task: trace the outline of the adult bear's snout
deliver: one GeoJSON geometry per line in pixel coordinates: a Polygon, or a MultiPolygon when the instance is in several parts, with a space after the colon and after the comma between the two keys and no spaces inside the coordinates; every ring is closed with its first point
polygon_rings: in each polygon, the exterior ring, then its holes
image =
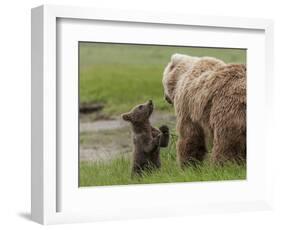
{"type": "Polygon", "coordinates": [[[164,99],[170,104],[172,104],[172,102],[170,98],[166,95],[165,94],[164,99]]]}

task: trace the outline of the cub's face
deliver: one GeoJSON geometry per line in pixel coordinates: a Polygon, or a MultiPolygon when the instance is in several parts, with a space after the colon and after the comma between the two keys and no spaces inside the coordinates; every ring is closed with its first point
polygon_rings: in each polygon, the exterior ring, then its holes
{"type": "Polygon", "coordinates": [[[148,102],[136,106],[129,112],[121,115],[123,119],[124,120],[133,123],[139,123],[147,121],[152,113],[154,108],[152,100],[149,100],[148,102]]]}
{"type": "Polygon", "coordinates": [[[175,54],[171,56],[171,60],[170,61],[167,65],[164,71],[163,76],[162,82],[164,90],[164,97],[167,102],[171,104],[173,104],[175,93],[175,89],[178,82],[183,74],[191,68],[194,61],[198,60],[198,58],[196,57],[192,57],[187,55],[179,54],[175,54]]]}

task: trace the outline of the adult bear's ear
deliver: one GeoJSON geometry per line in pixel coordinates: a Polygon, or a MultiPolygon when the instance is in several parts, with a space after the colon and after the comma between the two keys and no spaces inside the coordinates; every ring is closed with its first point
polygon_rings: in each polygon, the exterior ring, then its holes
{"type": "Polygon", "coordinates": [[[126,121],[131,121],[131,114],[129,113],[125,113],[121,115],[122,119],[126,121]]]}
{"type": "Polygon", "coordinates": [[[171,60],[172,66],[176,66],[182,59],[183,61],[183,59],[186,55],[181,54],[177,53],[176,53],[171,56],[171,60]]]}

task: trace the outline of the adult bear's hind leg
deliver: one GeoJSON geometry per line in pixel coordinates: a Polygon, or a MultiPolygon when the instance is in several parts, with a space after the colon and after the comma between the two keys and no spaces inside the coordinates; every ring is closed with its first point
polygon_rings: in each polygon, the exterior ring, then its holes
{"type": "Polygon", "coordinates": [[[223,165],[225,162],[229,161],[239,163],[245,163],[246,161],[246,134],[245,130],[236,128],[237,127],[230,127],[232,128],[217,129],[215,132],[213,145],[212,156],[212,161],[217,164],[223,165]]]}

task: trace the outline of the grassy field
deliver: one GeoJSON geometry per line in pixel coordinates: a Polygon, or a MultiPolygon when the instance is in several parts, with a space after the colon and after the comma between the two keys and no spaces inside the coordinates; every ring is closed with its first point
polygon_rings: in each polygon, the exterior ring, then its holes
{"type": "Polygon", "coordinates": [[[105,108],[103,112],[107,115],[118,115],[129,110],[134,105],[145,102],[149,99],[153,100],[158,110],[163,110],[172,112],[173,110],[163,99],[162,74],[165,67],[169,61],[172,54],[176,53],[180,53],[198,56],[210,56],[219,58],[228,63],[245,63],[246,59],[245,50],[233,49],[194,48],[189,47],[150,46],[109,44],[87,43],[80,43],[80,103],[101,103],[105,104],[105,108]]]}
{"type": "Polygon", "coordinates": [[[171,148],[161,150],[161,155],[162,165],[161,169],[145,174],[141,177],[131,177],[131,168],[130,159],[127,157],[120,157],[108,162],[81,162],[80,167],[80,186],[94,186],[117,185],[141,184],[160,183],[183,182],[208,181],[233,180],[241,180],[246,179],[246,165],[228,164],[223,166],[216,166],[209,163],[208,159],[201,165],[195,168],[190,167],[185,170],[180,169],[177,164],[175,150],[173,141],[171,148]]]}
{"type": "MultiPolygon", "coordinates": [[[[164,69],[173,53],[181,53],[196,56],[209,56],[216,57],[223,60],[228,63],[246,63],[246,51],[237,49],[220,49],[185,47],[149,46],[93,43],[79,43],[80,100],[81,104],[86,103],[102,103],[104,108],[97,117],[96,115],[89,119],[93,114],[80,117],[80,122],[91,122],[102,119],[113,118],[117,120],[120,119],[120,114],[128,111],[135,105],[146,101],[152,99],[158,113],[174,114],[174,110],[163,98],[162,75],[164,69]]],[[[161,183],[174,182],[201,181],[228,180],[246,179],[246,165],[241,165],[229,164],[222,167],[211,165],[207,159],[200,167],[183,170],[179,168],[176,159],[175,140],[170,143],[168,148],[161,150],[162,165],[161,169],[147,174],[140,178],[131,178],[131,172],[130,159],[128,154],[118,154],[121,156],[106,160],[96,161],[80,160],[80,186],[116,185],[123,184],[161,183]]],[[[83,147],[85,150],[91,149],[94,153],[99,148],[103,149],[109,146],[112,150],[112,143],[131,146],[129,127],[122,134],[119,130],[92,132],[85,132],[80,134],[80,154],[83,147]]],[[[156,124],[167,124],[168,120],[164,117],[163,119],[157,120],[156,124]]],[[[175,123],[170,127],[174,129],[175,123]]],[[[123,152],[116,149],[117,153],[123,152]]]]}

